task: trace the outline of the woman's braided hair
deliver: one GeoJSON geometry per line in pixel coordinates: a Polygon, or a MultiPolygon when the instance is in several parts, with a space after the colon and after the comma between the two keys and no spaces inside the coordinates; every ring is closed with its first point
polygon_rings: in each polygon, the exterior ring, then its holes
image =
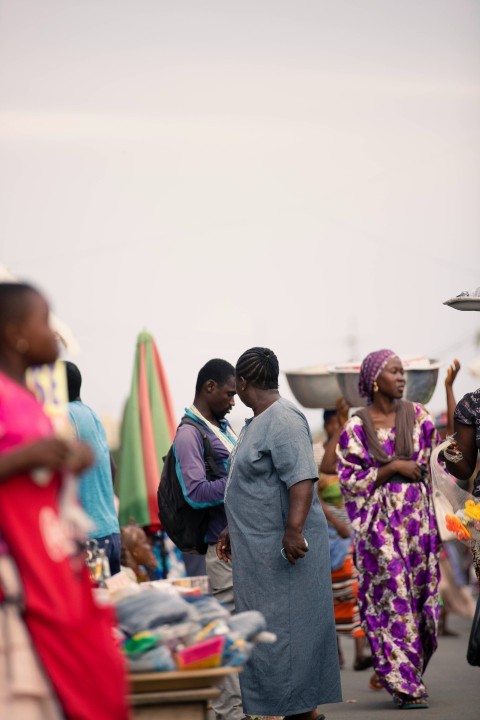
{"type": "Polygon", "coordinates": [[[260,347],[254,347],[244,352],[240,357],[237,362],[235,370],[237,376],[242,377],[253,385],[261,389],[278,389],[279,365],[278,360],[274,352],[268,348],[260,347]]]}

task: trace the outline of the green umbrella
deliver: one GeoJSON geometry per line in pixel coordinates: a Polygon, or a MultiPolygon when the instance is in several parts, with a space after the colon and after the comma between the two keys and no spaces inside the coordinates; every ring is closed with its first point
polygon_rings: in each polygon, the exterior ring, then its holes
{"type": "Polygon", "coordinates": [[[157,490],[164,458],[175,436],[176,426],[171,398],[162,363],[155,342],[150,334],[144,330],[137,339],[134,368],[130,395],[126,405],[122,427],[121,452],[118,472],[117,491],[120,502],[119,518],[121,526],[129,523],[130,518],[134,518],[136,523],[142,526],[159,526],[157,500],[157,490]]]}

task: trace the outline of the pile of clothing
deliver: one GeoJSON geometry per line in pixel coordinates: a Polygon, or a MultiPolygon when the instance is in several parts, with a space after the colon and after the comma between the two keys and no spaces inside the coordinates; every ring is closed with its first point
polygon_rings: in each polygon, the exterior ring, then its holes
{"type": "Polygon", "coordinates": [[[114,601],[117,613],[119,640],[128,660],[130,672],[158,672],[212,668],[222,666],[241,666],[247,661],[257,642],[275,642],[276,636],[266,631],[265,617],[259,612],[245,612],[233,616],[212,596],[188,592],[184,588],[157,582],[133,586],[114,601]]]}

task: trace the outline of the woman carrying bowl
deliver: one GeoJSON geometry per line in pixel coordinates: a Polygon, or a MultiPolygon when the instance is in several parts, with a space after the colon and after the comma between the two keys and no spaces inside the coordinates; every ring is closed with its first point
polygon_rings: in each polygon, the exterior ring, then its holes
{"type": "Polygon", "coordinates": [[[360,410],[346,423],[337,447],[339,476],[346,509],[353,527],[357,567],[359,574],[359,603],[362,622],[371,646],[375,670],[379,681],[392,695],[396,705],[404,709],[428,707],[426,690],[422,677],[428,663],[437,646],[437,627],[439,607],[439,576],[438,561],[440,544],[433,505],[430,479],[427,472],[430,453],[436,442],[436,431],[431,417],[422,405],[402,400],[405,384],[404,370],[401,361],[393,351],[384,349],[369,354],[362,362],[359,379],[359,395],[367,398],[368,407],[360,410]]]}

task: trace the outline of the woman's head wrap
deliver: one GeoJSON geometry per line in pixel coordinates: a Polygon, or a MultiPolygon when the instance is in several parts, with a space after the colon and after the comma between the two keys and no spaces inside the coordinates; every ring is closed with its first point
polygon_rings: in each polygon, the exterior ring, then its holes
{"type": "Polygon", "coordinates": [[[396,356],[396,353],[388,349],[382,349],[373,352],[366,356],[362,362],[360,372],[358,386],[360,396],[365,397],[370,401],[373,399],[373,389],[374,383],[390,358],[396,356]]]}

